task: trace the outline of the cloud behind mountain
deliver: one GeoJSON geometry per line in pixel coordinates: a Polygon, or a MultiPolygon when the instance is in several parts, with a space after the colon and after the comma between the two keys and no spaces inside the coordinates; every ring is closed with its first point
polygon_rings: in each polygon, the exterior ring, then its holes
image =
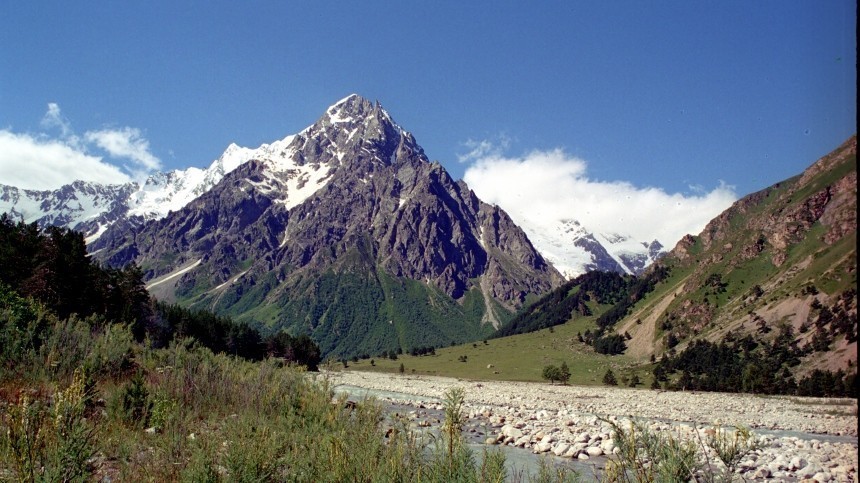
{"type": "Polygon", "coordinates": [[[658,187],[640,187],[629,181],[602,181],[588,178],[588,161],[569,155],[561,149],[531,151],[521,156],[508,156],[483,144],[480,152],[482,156],[473,158],[463,178],[481,199],[497,204],[510,213],[517,224],[526,221],[541,226],[557,225],[560,220],[575,219],[590,231],[607,234],[621,233],[645,241],[656,239],[670,248],[685,234],[699,232],[709,220],[727,208],[737,197],[733,187],[720,182],[710,192],[694,186],[689,193],[670,193],[658,187]]]}

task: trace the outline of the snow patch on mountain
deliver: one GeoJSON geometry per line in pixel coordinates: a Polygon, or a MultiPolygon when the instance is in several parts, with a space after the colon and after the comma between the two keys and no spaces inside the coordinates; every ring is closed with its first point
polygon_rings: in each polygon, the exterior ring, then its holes
{"type": "Polygon", "coordinates": [[[656,241],[649,243],[638,241],[622,234],[612,233],[608,234],[594,233],[575,220],[563,219],[547,224],[538,223],[521,212],[510,212],[511,216],[527,235],[535,248],[561,272],[566,278],[570,279],[592,270],[603,270],[629,274],[639,274],[663,253],[662,246],[656,241]]]}
{"type": "Polygon", "coordinates": [[[173,279],[182,275],[192,270],[198,266],[202,263],[202,259],[199,259],[189,265],[182,267],[175,271],[159,278],[147,284],[145,288],[148,290],[152,289],[154,287],[173,279]]]}
{"type": "Polygon", "coordinates": [[[282,195],[281,201],[291,208],[301,203],[325,184],[329,174],[328,167],[316,165],[303,166],[294,158],[295,150],[290,146],[296,136],[292,135],[269,144],[264,144],[255,149],[230,144],[221,156],[205,169],[191,167],[187,169],[153,174],[143,184],[133,183],[110,185],[78,181],[55,190],[38,191],[0,185],[0,212],[8,213],[12,218],[29,223],[35,222],[42,226],[64,226],[84,232],[87,244],[96,240],[117,220],[124,217],[138,217],[147,220],[164,218],[169,212],[179,210],[198,197],[210,190],[228,174],[243,164],[253,159],[262,161],[268,168],[264,174],[269,179],[256,183],[264,190],[278,190],[282,195]]]}

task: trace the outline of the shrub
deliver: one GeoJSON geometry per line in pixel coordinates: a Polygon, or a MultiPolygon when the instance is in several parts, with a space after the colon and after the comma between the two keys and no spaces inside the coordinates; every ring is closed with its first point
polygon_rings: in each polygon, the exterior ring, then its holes
{"type": "Polygon", "coordinates": [[[117,378],[132,368],[132,350],[134,343],[133,335],[129,326],[122,324],[106,325],[102,334],[95,338],[92,348],[86,359],[86,363],[91,369],[94,374],[102,374],[113,378],[117,378]]]}
{"type": "Polygon", "coordinates": [[[559,368],[559,380],[562,384],[566,384],[569,380],[571,375],[570,370],[566,362],[562,362],[561,366],[559,368]]]}
{"type": "Polygon", "coordinates": [[[613,439],[618,449],[617,457],[609,461],[606,466],[604,480],[621,482],[690,481],[697,467],[697,448],[694,442],[681,440],[670,434],[652,432],[644,423],[632,422],[627,430],[615,422],[604,420],[613,427],[613,439]]]}
{"type": "Polygon", "coordinates": [[[603,481],[620,482],[687,481],[732,481],[737,464],[749,453],[759,448],[759,444],[748,429],[726,430],[719,426],[705,431],[707,435],[704,442],[696,431],[696,438],[684,440],[679,435],[651,431],[646,423],[631,422],[626,428],[615,422],[603,420],[613,428],[613,439],[618,449],[617,456],[607,463],[603,481]]]}
{"type": "Polygon", "coordinates": [[[152,405],[149,396],[149,392],[145,384],[142,373],[139,370],[125,386],[121,394],[120,403],[120,407],[122,419],[128,424],[136,428],[146,427],[148,422],[152,405]]]}

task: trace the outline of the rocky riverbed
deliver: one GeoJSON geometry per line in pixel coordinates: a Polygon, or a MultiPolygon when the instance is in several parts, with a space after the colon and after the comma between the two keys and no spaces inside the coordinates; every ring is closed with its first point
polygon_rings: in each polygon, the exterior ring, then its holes
{"type": "Polygon", "coordinates": [[[432,424],[433,411],[441,410],[440,400],[449,389],[459,386],[465,390],[468,437],[482,439],[485,444],[518,447],[534,453],[545,453],[582,462],[594,461],[597,470],[616,452],[611,424],[629,425],[632,420],[640,421],[653,431],[669,431],[675,437],[704,441],[709,433],[724,426],[744,426],[753,430],[760,446],[742,459],[737,470],[745,479],[784,481],[857,481],[857,400],[843,400],[717,393],[659,391],[610,387],[565,386],[536,383],[461,380],[441,377],[397,375],[345,371],[323,373],[333,386],[342,385],[364,388],[379,398],[412,408],[408,413],[423,425],[432,424]]]}

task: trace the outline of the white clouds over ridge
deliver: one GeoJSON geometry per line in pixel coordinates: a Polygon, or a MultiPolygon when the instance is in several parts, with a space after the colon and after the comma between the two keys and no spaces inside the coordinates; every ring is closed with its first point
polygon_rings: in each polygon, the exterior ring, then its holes
{"type": "Polygon", "coordinates": [[[483,151],[492,154],[475,160],[466,170],[464,179],[481,199],[498,205],[507,211],[518,225],[526,220],[531,224],[547,227],[557,226],[560,219],[575,219],[591,232],[629,235],[640,241],[658,240],[669,249],[685,234],[698,234],[710,220],[730,206],[737,198],[732,187],[721,184],[709,192],[697,190],[696,194],[668,193],[660,188],[649,187],[641,188],[625,181],[598,181],[587,178],[587,161],[567,155],[563,150],[533,151],[521,157],[505,157],[484,146],[483,151]]]}
{"type": "Polygon", "coordinates": [[[149,144],[138,129],[129,127],[88,131],[81,137],[75,134],[69,121],[63,117],[59,107],[56,103],[50,103],[41,123],[42,128],[59,130],[59,137],[52,137],[44,133],[37,134],[15,133],[8,129],[0,129],[0,183],[21,188],[42,190],[55,189],[76,180],[81,180],[112,184],[128,182],[132,179],[141,179],[150,172],[161,168],[161,161],[150,152],[149,144]],[[114,161],[131,161],[121,168],[103,157],[89,152],[92,147],[101,149],[114,161]]]}
{"type": "Polygon", "coordinates": [[[117,167],[103,161],[100,157],[92,156],[63,141],[39,138],[26,134],[18,134],[5,130],[0,130],[0,183],[20,188],[42,190],[56,189],[77,179],[106,183],[124,183],[131,179],[117,167]]]}
{"type": "Polygon", "coordinates": [[[161,168],[161,161],[149,152],[149,142],[141,136],[140,129],[126,127],[119,129],[109,129],[86,132],[85,137],[86,141],[95,144],[106,151],[111,157],[129,159],[146,171],[157,170],[161,168]]]}

